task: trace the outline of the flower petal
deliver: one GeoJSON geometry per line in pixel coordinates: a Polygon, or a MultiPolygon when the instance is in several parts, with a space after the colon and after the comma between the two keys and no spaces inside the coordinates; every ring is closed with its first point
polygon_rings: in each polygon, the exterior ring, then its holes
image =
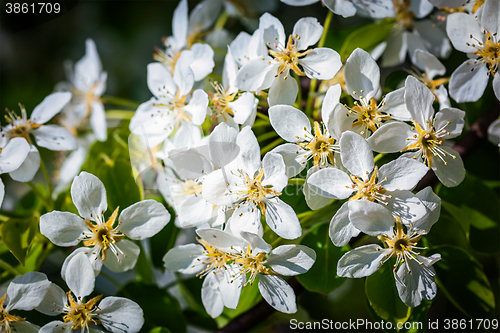
{"type": "Polygon", "coordinates": [[[128,299],[120,297],[107,297],[99,303],[99,311],[96,317],[107,330],[114,333],[128,332],[135,333],[140,331],[144,323],[143,311],[138,304],[128,299]]]}
{"type": "Polygon", "coordinates": [[[113,244],[121,251],[117,258],[108,248],[108,254],[106,258],[103,263],[109,269],[114,272],[124,272],[133,268],[134,268],[139,256],[140,250],[139,246],[133,242],[126,239],[122,240],[113,244]]]}
{"type": "Polygon", "coordinates": [[[267,275],[259,274],[259,281],[258,286],[261,294],[264,299],[275,309],[281,312],[286,313],[294,313],[297,311],[295,294],[291,286],[285,281],[280,277],[276,275],[267,275]]]}
{"type": "Polygon", "coordinates": [[[318,42],[323,32],[323,28],[316,18],[310,17],[305,17],[300,19],[295,23],[292,34],[294,37],[299,36],[295,38],[297,42],[295,46],[296,46],[297,50],[302,51],[315,44],[318,42]]]}
{"type": "Polygon", "coordinates": [[[377,64],[370,55],[370,54],[360,48],[356,48],[347,60],[345,67],[345,80],[348,92],[355,98],[359,100],[362,95],[368,102],[373,97],[374,97],[378,90],[380,85],[380,70],[377,64]]]}
{"type": "Polygon", "coordinates": [[[222,277],[217,275],[223,275],[223,272],[216,272],[216,274],[208,274],[205,279],[203,283],[201,292],[202,302],[208,314],[213,318],[219,317],[224,308],[224,304],[222,300],[222,296],[219,290],[220,281],[219,281],[222,277]]]}
{"type": "Polygon", "coordinates": [[[350,239],[359,235],[360,231],[354,227],[349,218],[349,204],[353,201],[348,201],[342,205],[332,218],[330,222],[329,229],[329,236],[335,246],[341,247],[347,244],[350,240],[350,239]]]}
{"type": "Polygon", "coordinates": [[[72,94],[69,92],[57,92],[51,94],[44,99],[33,111],[30,118],[32,123],[42,124],[48,121],[58,113],[59,113],[64,106],[70,101],[72,94]]]}
{"type": "Polygon", "coordinates": [[[253,132],[250,127],[244,127],[238,135],[236,144],[240,147],[240,154],[237,160],[239,168],[246,172],[248,176],[253,177],[255,173],[259,171],[261,167],[260,152],[260,148],[257,140],[253,132]]]}
{"type": "Polygon", "coordinates": [[[465,53],[473,53],[477,51],[477,49],[471,45],[477,43],[477,41],[483,41],[483,36],[482,31],[477,21],[472,15],[464,13],[455,13],[448,16],[447,19],[446,31],[449,38],[455,49],[465,53]]]}
{"type": "Polygon", "coordinates": [[[203,90],[199,89],[194,91],[188,104],[183,109],[191,115],[191,121],[196,125],[201,125],[204,121],[206,117],[207,113],[207,109],[209,101],[208,100],[208,96],[203,90]]]}
{"type": "Polygon", "coordinates": [[[60,309],[66,304],[67,304],[68,300],[66,293],[60,287],[53,283],[51,283],[45,295],[43,298],[39,296],[41,300],[40,304],[36,308],[36,310],[46,315],[53,316],[59,315],[61,313],[55,310],[60,309]]]}
{"type": "Polygon", "coordinates": [[[197,229],[196,232],[202,239],[206,241],[212,246],[223,251],[230,252],[239,249],[246,249],[248,243],[240,237],[230,233],[223,231],[215,229],[197,229]]]}
{"type": "Polygon", "coordinates": [[[277,153],[281,155],[285,164],[286,168],[286,176],[289,178],[293,177],[300,173],[306,166],[307,157],[305,156],[306,152],[299,146],[295,144],[291,143],[285,143],[271,150],[272,153],[277,153]]]}
{"type": "Polygon", "coordinates": [[[40,216],[40,232],[55,244],[64,247],[77,245],[80,241],[80,237],[82,237],[82,233],[88,229],[87,225],[83,219],[73,213],[56,211],[53,211],[40,216]]]}
{"type": "Polygon", "coordinates": [[[271,186],[275,191],[280,192],[282,191],[284,187],[288,185],[288,178],[286,174],[286,167],[283,159],[281,155],[273,152],[268,152],[264,157],[262,161],[262,165],[264,170],[264,178],[262,182],[262,186],[271,186]]]}
{"type": "Polygon", "coordinates": [[[271,229],[279,236],[285,239],[295,239],[301,236],[302,232],[300,223],[292,207],[287,204],[275,196],[274,198],[268,199],[266,203],[266,222],[271,229]]]}
{"type": "Polygon", "coordinates": [[[326,168],[318,171],[311,175],[307,180],[307,182],[311,190],[324,197],[342,200],[348,198],[354,190],[350,187],[353,184],[349,176],[341,170],[334,168],[326,168]]]}
{"type": "Polygon", "coordinates": [[[397,152],[403,150],[408,144],[407,138],[413,135],[411,128],[408,124],[400,122],[391,122],[383,125],[372,134],[367,140],[372,150],[376,152],[383,153],[388,153],[397,152]]]}
{"type": "Polygon", "coordinates": [[[95,282],[94,271],[87,257],[84,253],[78,253],[69,261],[67,265],[66,276],[66,282],[71,291],[79,298],[82,298],[91,294],[94,289],[95,282]]]}
{"type": "Polygon", "coordinates": [[[24,138],[16,137],[11,139],[1,151],[0,156],[0,174],[12,172],[20,167],[28,155],[30,151],[30,146],[24,138]]]}
{"type": "Polygon", "coordinates": [[[418,230],[420,233],[425,234],[429,232],[433,224],[437,222],[439,218],[440,214],[441,206],[441,199],[432,191],[432,187],[428,186],[416,194],[417,198],[419,198],[426,207],[428,214],[423,218],[413,223],[413,229],[418,230]]]}
{"type": "Polygon", "coordinates": [[[47,278],[45,274],[37,272],[30,272],[23,275],[15,277],[8,286],[6,292],[8,299],[6,307],[7,312],[13,309],[29,311],[38,306],[50,288],[51,282],[47,280],[47,278]]]}
{"type": "Polygon", "coordinates": [[[383,188],[390,191],[397,190],[412,190],[424,175],[428,172],[428,168],[424,164],[412,159],[401,157],[386,164],[385,164],[379,169],[378,178],[379,180],[387,178],[383,183],[383,188]]]}
{"type": "MultiPolygon", "coordinates": [[[[443,129],[443,132],[446,133],[446,140],[459,136],[462,132],[464,123],[465,112],[461,110],[454,108],[447,108],[443,109],[436,113],[434,124],[434,128],[437,130],[443,129]]],[[[440,132],[436,134],[441,134],[440,132]]]]}
{"type": "Polygon", "coordinates": [[[155,62],[147,65],[147,84],[150,91],[155,97],[160,98],[164,98],[167,92],[173,95],[177,94],[177,87],[173,80],[172,76],[165,66],[163,64],[155,62]]]}
{"type": "Polygon", "coordinates": [[[82,247],[78,247],[70,254],[66,258],[63,263],[61,270],[61,275],[62,279],[66,281],[66,276],[68,267],[68,263],[70,262],[73,257],[79,253],[82,253],[86,255],[94,271],[95,278],[100,274],[103,263],[100,255],[95,248],[82,247]]]}
{"type": "Polygon", "coordinates": [[[488,70],[486,64],[470,58],[460,65],[451,75],[449,86],[449,92],[451,97],[460,103],[465,102],[475,102],[483,95],[488,83],[488,70]]]}
{"type": "Polygon", "coordinates": [[[361,231],[372,236],[385,235],[393,234],[393,228],[395,223],[395,219],[388,209],[379,204],[365,200],[357,200],[349,203],[349,219],[356,228],[361,231]]]}
{"type": "Polygon", "coordinates": [[[337,275],[341,277],[358,278],[369,276],[379,269],[381,265],[381,261],[391,252],[387,249],[382,249],[379,245],[371,244],[356,248],[343,255],[337,265],[337,275]]]}
{"type": "Polygon", "coordinates": [[[287,276],[291,276],[306,273],[313,265],[316,259],[316,254],[314,250],[302,245],[290,244],[292,245],[283,245],[276,248],[270,253],[267,263],[273,270],[279,274],[287,276]]]}
{"type": "Polygon", "coordinates": [[[77,143],[75,137],[64,128],[58,125],[44,125],[33,131],[32,132],[36,139],[37,145],[48,149],[56,151],[60,151],[73,150],[77,148],[77,143]]]}
{"type": "Polygon", "coordinates": [[[275,77],[279,64],[274,61],[269,56],[254,59],[245,64],[238,72],[236,79],[235,86],[244,91],[255,91],[255,92],[269,88],[275,80],[275,77]]]}
{"type": "Polygon", "coordinates": [[[411,121],[411,116],[407,109],[404,97],[405,91],[404,87],[399,89],[398,89],[387,94],[383,100],[383,105],[379,109],[380,112],[383,112],[391,115],[391,118],[402,121],[411,121]]]}
{"type": "Polygon", "coordinates": [[[203,247],[197,244],[187,244],[185,245],[181,245],[171,249],[167,252],[163,258],[164,265],[169,271],[174,272],[178,272],[186,274],[190,274],[197,273],[204,269],[204,265],[199,264],[198,258],[203,254],[203,247]]]}
{"type": "Polygon", "coordinates": [[[465,170],[463,162],[459,153],[451,148],[452,147],[441,146],[441,148],[446,154],[444,161],[437,157],[433,158],[433,164],[432,168],[436,175],[443,185],[447,187],[453,187],[458,185],[462,182],[465,177],[465,170]]]}
{"type": "Polygon", "coordinates": [[[194,75],[194,80],[199,81],[206,77],[207,75],[211,73],[215,65],[214,60],[214,52],[212,48],[207,44],[195,43],[190,49],[193,53],[194,60],[191,62],[190,67],[194,75]]]}
{"type": "Polygon", "coordinates": [[[357,175],[363,179],[368,179],[368,176],[372,171],[374,167],[373,153],[367,141],[360,135],[353,132],[348,131],[343,133],[340,142],[340,146],[342,162],[345,168],[349,170],[351,174],[357,175]]]}
{"type": "Polygon", "coordinates": [[[170,220],[170,214],[162,204],[152,199],[135,203],[121,212],[118,220],[121,225],[117,228],[131,239],[140,240],[152,237],[164,228],[170,220]]]}
{"type": "Polygon", "coordinates": [[[290,77],[290,74],[285,71],[285,73],[279,74],[277,78],[273,82],[270,87],[269,91],[268,100],[270,106],[273,106],[281,104],[290,105],[294,104],[297,96],[298,91],[298,87],[297,83],[294,79],[290,77]]]}
{"type": "Polygon", "coordinates": [[[421,82],[416,78],[412,76],[408,76],[405,82],[405,99],[407,108],[411,115],[412,119],[422,126],[425,126],[427,121],[431,120],[433,118],[434,112],[432,105],[435,99],[434,94],[421,82]]]}
{"type": "Polygon", "coordinates": [[[11,178],[17,181],[23,182],[27,182],[32,180],[38,170],[40,163],[40,155],[37,149],[34,145],[30,145],[30,150],[28,154],[20,166],[15,170],[10,172],[9,174],[11,178]]]}
{"type": "Polygon", "coordinates": [[[298,60],[299,65],[301,65],[307,77],[315,79],[324,80],[328,80],[334,77],[337,72],[339,71],[342,66],[342,62],[339,54],[335,51],[329,48],[316,48],[311,50],[305,57],[298,60]]]}
{"type": "Polygon", "coordinates": [[[89,173],[82,171],[79,176],[76,176],[71,187],[71,194],[73,202],[82,217],[88,220],[94,220],[102,215],[107,209],[107,202],[106,191],[102,182],[95,176],[89,173]]]}

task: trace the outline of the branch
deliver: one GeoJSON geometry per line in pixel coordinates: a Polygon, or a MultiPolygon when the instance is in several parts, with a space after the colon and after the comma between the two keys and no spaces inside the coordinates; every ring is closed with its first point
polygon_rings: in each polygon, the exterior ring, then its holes
{"type": "MultiPolygon", "coordinates": [[[[217,333],[236,332],[247,332],[257,325],[261,323],[276,311],[276,310],[269,305],[265,300],[262,300],[252,308],[244,313],[235,318],[231,321],[224,327],[220,329],[217,333]]],[[[287,281],[292,287],[294,291],[296,296],[297,296],[304,291],[304,288],[298,281],[294,276],[287,281]]]]}
{"type": "MultiPolygon", "coordinates": [[[[462,138],[458,140],[452,148],[459,153],[462,159],[477,148],[488,137],[487,132],[489,126],[493,121],[499,117],[500,111],[500,107],[499,103],[495,103],[491,109],[474,122],[470,129],[462,138]]],[[[429,169],[429,171],[416,186],[415,190],[418,191],[428,186],[432,186],[436,184],[438,180],[433,171],[429,169]]]]}

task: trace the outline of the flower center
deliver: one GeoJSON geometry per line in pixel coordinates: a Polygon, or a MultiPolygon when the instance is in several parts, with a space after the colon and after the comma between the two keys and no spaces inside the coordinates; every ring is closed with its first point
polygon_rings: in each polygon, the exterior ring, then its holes
{"type": "MultiPolygon", "coordinates": [[[[382,125],[383,121],[391,119],[391,114],[386,114],[379,111],[380,107],[384,106],[386,102],[382,101],[378,106],[376,103],[375,99],[371,98],[368,102],[364,96],[360,96],[360,103],[357,101],[354,102],[355,107],[349,108],[346,104],[345,106],[349,111],[355,118],[352,125],[353,129],[355,127],[361,128],[360,135],[368,135],[368,129],[373,133],[382,125]]],[[[361,95],[365,92],[361,90],[361,95]]],[[[358,93],[353,92],[354,96],[358,93]]]]}
{"type": "Polygon", "coordinates": [[[183,194],[188,195],[198,195],[202,193],[202,184],[200,184],[196,182],[193,180],[188,180],[184,182],[183,187],[183,194]]]}
{"type": "Polygon", "coordinates": [[[26,139],[29,144],[31,144],[31,141],[29,135],[32,129],[40,128],[41,124],[31,123],[31,120],[27,119],[27,115],[26,112],[25,107],[19,104],[21,111],[21,117],[17,115],[12,111],[6,110],[7,114],[5,116],[6,121],[12,126],[7,132],[7,136],[10,138],[21,137],[26,139]]]}
{"type": "Polygon", "coordinates": [[[21,322],[25,321],[25,319],[11,315],[4,309],[3,304],[6,297],[5,293],[1,299],[0,297],[0,331],[3,332],[11,332],[12,328],[10,327],[10,323],[15,322],[21,322]]]}
{"type": "Polygon", "coordinates": [[[114,253],[117,258],[118,262],[120,262],[119,253],[126,257],[126,256],[114,243],[123,239],[124,235],[117,229],[120,224],[118,222],[117,228],[112,228],[118,214],[119,208],[117,207],[107,222],[105,223],[98,222],[96,223],[86,220],[87,227],[89,228],[89,232],[83,232],[82,235],[84,236],[83,241],[84,246],[91,247],[97,247],[100,252],[103,262],[106,258],[108,248],[114,253]]]}
{"type": "MultiPolygon", "coordinates": [[[[376,165],[373,172],[369,179],[364,180],[355,175],[349,175],[353,183],[350,187],[357,192],[348,200],[359,200],[364,199],[372,202],[376,201],[385,205],[389,204],[386,202],[387,198],[392,198],[392,195],[386,196],[385,194],[387,191],[381,185],[383,181],[388,180],[385,178],[377,184],[377,178],[378,168],[376,165]]],[[[348,186],[345,187],[349,188],[348,186]]]]}
{"type": "Polygon", "coordinates": [[[259,206],[263,215],[265,215],[265,210],[264,199],[269,196],[278,196],[282,194],[274,190],[267,186],[262,185],[262,180],[264,173],[263,167],[261,168],[258,175],[254,178],[250,178],[246,173],[244,174],[245,180],[245,189],[238,193],[244,195],[244,202],[252,202],[259,206]]]}
{"type": "Polygon", "coordinates": [[[237,98],[238,93],[228,94],[227,92],[221,84],[216,81],[212,84],[216,92],[210,92],[208,93],[210,100],[209,107],[213,110],[214,114],[212,118],[213,119],[220,115],[226,120],[228,114],[234,117],[234,111],[230,108],[229,103],[233,101],[237,98]]]}
{"type": "Polygon", "coordinates": [[[195,276],[201,277],[200,278],[215,270],[224,268],[228,261],[234,260],[234,255],[224,252],[216,248],[209,245],[205,240],[197,238],[197,241],[205,248],[202,252],[204,259],[198,258],[199,264],[206,265],[206,267],[199,273],[195,276]]]}
{"type": "Polygon", "coordinates": [[[485,63],[489,70],[489,74],[493,75],[497,72],[500,65],[500,43],[498,39],[497,34],[493,34],[493,36],[490,32],[484,31],[482,33],[487,35],[486,42],[484,43],[476,39],[470,34],[470,38],[476,42],[470,43],[465,43],[469,46],[475,47],[478,51],[474,52],[477,55],[478,59],[474,61],[474,64],[481,63],[485,63]]]}
{"type": "Polygon", "coordinates": [[[252,252],[250,244],[248,244],[246,253],[241,252],[235,260],[236,263],[240,265],[240,271],[245,274],[249,274],[249,277],[245,285],[253,283],[258,273],[267,274],[276,274],[273,270],[265,265],[267,261],[263,259],[267,253],[259,253],[255,256],[252,252]]]}
{"type": "MultiPolygon", "coordinates": [[[[298,67],[298,60],[306,55],[313,50],[307,50],[303,52],[298,52],[296,49],[296,41],[300,40],[300,36],[296,35],[290,35],[286,47],[283,47],[283,45],[279,45],[275,42],[272,46],[272,48],[268,50],[269,54],[274,58],[274,60],[280,64],[276,77],[286,72],[285,79],[287,79],[289,69],[293,70],[297,75],[302,76],[306,75],[304,71],[298,67]]],[[[269,42],[267,44],[270,48],[272,43],[269,42]]]]}
{"type": "Polygon", "coordinates": [[[81,300],[76,301],[70,292],[67,293],[68,296],[69,306],[67,305],[63,308],[66,313],[63,318],[64,322],[72,323],[71,328],[75,330],[81,329],[83,333],[84,329],[89,330],[89,324],[97,325],[101,322],[99,320],[92,318],[98,314],[96,313],[99,309],[95,304],[101,299],[102,295],[97,296],[93,298],[87,303],[82,303],[81,300]]]}
{"type": "Polygon", "coordinates": [[[326,130],[323,131],[319,123],[320,122],[314,122],[314,137],[310,137],[308,142],[297,143],[298,145],[310,153],[305,156],[307,157],[313,156],[314,166],[320,165],[325,166],[328,161],[334,166],[334,152],[339,150],[338,145],[335,145],[335,139],[329,136],[326,130]]]}
{"type": "Polygon", "coordinates": [[[413,30],[413,20],[415,19],[416,15],[412,12],[411,12],[409,7],[411,2],[411,0],[400,1],[401,0],[393,0],[393,2],[396,14],[396,20],[398,25],[404,27],[408,30],[413,30]]]}
{"type": "MultiPolygon", "coordinates": [[[[180,97],[179,94],[179,89],[176,94],[172,95],[167,92],[161,97],[166,99],[168,101],[165,103],[155,103],[153,104],[155,107],[166,108],[168,113],[173,113],[175,123],[174,128],[178,128],[182,120],[192,121],[191,117],[187,114],[184,108],[186,106],[185,102],[187,95],[180,97]]],[[[157,111],[160,112],[162,111],[157,111]]]]}
{"type": "MultiPolygon", "coordinates": [[[[444,158],[450,155],[440,147],[445,141],[443,137],[450,134],[445,128],[451,122],[448,122],[441,128],[437,130],[427,121],[430,126],[426,129],[422,128],[418,123],[412,120],[413,125],[412,130],[416,130],[418,132],[412,137],[406,139],[413,142],[406,147],[401,152],[412,150],[420,150],[419,156],[414,156],[415,159],[421,157],[430,169],[432,166],[432,161],[433,157],[436,157],[443,161],[444,165],[448,165],[444,158]]],[[[451,155],[454,160],[456,155],[451,155]]]]}
{"type": "Polygon", "coordinates": [[[169,45],[168,45],[166,50],[164,51],[158,48],[155,48],[156,52],[153,56],[153,59],[163,64],[168,70],[173,77],[175,66],[182,52],[181,51],[175,52],[171,50],[169,45]]]}

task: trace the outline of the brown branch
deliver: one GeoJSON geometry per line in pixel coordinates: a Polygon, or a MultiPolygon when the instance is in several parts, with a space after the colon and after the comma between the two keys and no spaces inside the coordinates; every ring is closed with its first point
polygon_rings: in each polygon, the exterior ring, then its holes
{"type": "MultiPolygon", "coordinates": [[[[252,308],[244,313],[235,318],[224,327],[220,329],[217,333],[236,332],[246,332],[250,330],[257,325],[261,323],[276,311],[276,310],[269,305],[265,300],[262,300],[252,308]]],[[[294,276],[287,281],[292,287],[294,291],[296,296],[297,296],[304,291],[304,288],[298,281],[294,276]]]]}
{"type": "MultiPolygon", "coordinates": [[[[489,111],[476,120],[469,130],[462,138],[458,140],[452,148],[459,153],[462,159],[475,149],[485,140],[487,140],[487,129],[492,122],[499,117],[500,111],[500,104],[496,103],[489,111]]],[[[416,186],[415,190],[418,191],[426,187],[435,185],[438,181],[437,177],[431,169],[416,186]]]]}

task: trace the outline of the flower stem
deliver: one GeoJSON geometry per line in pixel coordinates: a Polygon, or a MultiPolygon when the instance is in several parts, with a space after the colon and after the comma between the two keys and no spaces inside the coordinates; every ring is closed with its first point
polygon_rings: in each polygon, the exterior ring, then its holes
{"type": "Polygon", "coordinates": [[[129,100],[117,97],[109,96],[104,96],[100,98],[103,103],[110,104],[124,106],[136,109],[139,105],[140,104],[129,100]]]}
{"type": "Polygon", "coordinates": [[[54,204],[52,197],[53,190],[50,178],[44,162],[43,159],[40,159],[40,167],[44,176],[46,184],[47,184],[48,191],[47,200],[51,208],[52,211],[54,204]]]}
{"type": "Polygon", "coordinates": [[[19,271],[9,264],[1,259],[0,260],[0,267],[7,271],[16,276],[21,275],[21,273],[19,271]]]}
{"type": "Polygon", "coordinates": [[[303,178],[290,178],[288,181],[288,185],[298,185],[296,186],[304,185],[305,183],[305,179],[303,178]]]}
{"type": "Polygon", "coordinates": [[[258,112],[257,111],[256,116],[264,120],[269,123],[270,123],[270,120],[268,116],[260,112],[258,112]]]}
{"type": "Polygon", "coordinates": [[[324,45],[331,21],[332,21],[333,13],[332,11],[328,11],[328,12],[327,16],[325,20],[324,29],[322,35],[318,44],[318,47],[323,47],[324,45]]]}
{"type": "Polygon", "coordinates": [[[107,110],[106,113],[106,118],[108,119],[112,119],[129,120],[132,118],[135,113],[135,111],[129,110],[118,110],[112,109],[114,110],[107,110]]]}
{"type": "Polygon", "coordinates": [[[219,17],[216,23],[215,24],[215,29],[222,29],[227,21],[229,17],[229,13],[227,11],[223,11],[219,17]]]}
{"type": "Polygon", "coordinates": [[[376,163],[387,154],[383,153],[380,153],[374,157],[374,163],[376,163]]]}

